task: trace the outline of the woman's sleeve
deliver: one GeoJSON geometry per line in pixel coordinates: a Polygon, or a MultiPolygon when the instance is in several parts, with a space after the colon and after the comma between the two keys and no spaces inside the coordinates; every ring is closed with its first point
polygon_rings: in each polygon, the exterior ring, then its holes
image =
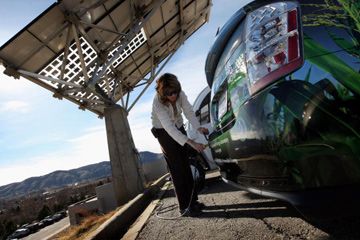
{"type": "Polygon", "coordinates": [[[171,137],[182,146],[188,141],[188,137],[182,133],[175,127],[175,123],[172,122],[170,117],[164,106],[158,101],[155,100],[153,103],[153,109],[162,126],[171,137]]]}
{"type": "Polygon", "coordinates": [[[194,129],[198,129],[200,126],[200,124],[197,118],[196,117],[191,104],[190,104],[186,95],[182,90],[180,93],[180,96],[181,104],[184,114],[189,121],[192,126],[194,129]]]}

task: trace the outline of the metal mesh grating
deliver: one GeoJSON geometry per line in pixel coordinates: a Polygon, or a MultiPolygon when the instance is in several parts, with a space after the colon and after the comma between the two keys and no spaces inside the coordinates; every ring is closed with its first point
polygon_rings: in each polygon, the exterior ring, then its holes
{"type": "MultiPolygon", "coordinates": [[[[67,59],[68,61],[65,68],[65,72],[63,80],[68,81],[72,81],[81,71],[80,58],[77,51],[76,42],[70,45],[67,59]]],[[[41,70],[39,74],[57,79],[60,79],[61,68],[64,56],[64,53],[62,53],[42,70],[41,70]]],[[[82,37],[79,38],[84,58],[85,65],[88,66],[91,62],[97,58],[97,55],[95,51],[86,40],[82,37]]],[[[73,82],[81,85],[85,81],[83,76],[78,79],[78,80],[73,82]]],[[[51,83],[51,86],[58,87],[59,83],[51,83]]]]}
{"type": "MultiPolygon", "coordinates": [[[[115,68],[118,66],[135,51],[144,43],[145,43],[147,39],[144,31],[142,27],[140,32],[133,38],[121,53],[117,59],[111,65],[115,68]]],[[[106,94],[110,95],[113,90],[116,83],[115,83],[114,79],[109,79],[109,84],[107,85],[105,80],[102,80],[99,84],[99,86],[103,89],[106,94]]],[[[110,52],[107,59],[111,59],[118,51],[118,50],[121,46],[120,44],[119,46],[110,52]]],[[[111,71],[109,68],[107,72],[108,75],[111,71]]],[[[117,42],[121,44],[121,41],[117,42]]],[[[94,69],[90,69],[92,70],[91,73],[94,69]]],[[[99,72],[101,69],[100,67],[99,72]]]]}
{"type": "MultiPolygon", "coordinates": [[[[119,64],[123,61],[137,49],[147,40],[143,28],[142,28],[140,32],[133,38],[122,52],[118,58],[114,61],[112,65],[116,68],[119,64]]],[[[117,52],[120,46],[119,46],[109,53],[108,57],[109,59],[113,57],[117,52]]]]}
{"type": "MultiPolygon", "coordinates": [[[[84,85],[84,77],[82,73],[80,58],[77,49],[76,42],[70,45],[64,76],[62,80],[75,83],[80,85],[84,85]]],[[[111,65],[115,68],[118,66],[135,51],[147,40],[143,28],[133,39],[132,39],[119,56],[111,65]]],[[[89,78],[93,75],[96,65],[95,61],[97,57],[97,53],[83,37],[79,38],[87,71],[89,78]]],[[[43,69],[41,70],[39,74],[56,79],[60,78],[62,63],[63,65],[64,52],[55,59],[43,69]]],[[[106,94],[110,96],[116,84],[115,79],[109,79],[109,84],[103,79],[99,82],[99,86],[103,89],[106,94]]],[[[92,99],[93,100],[98,100],[99,98],[91,93],[90,94],[84,91],[75,92],[69,93],[69,95],[80,98],[92,99]]],[[[119,46],[109,53],[108,58],[109,59],[116,55],[121,45],[119,40],[119,46]]],[[[64,84],[52,82],[47,83],[56,88],[64,87],[64,84]]],[[[107,69],[107,74],[110,74],[111,70],[107,69]]],[[[97,71],[101,71],[100,67],[97,71]]],[[[69,87],[71,90],[73,87],[69,87]]]]}

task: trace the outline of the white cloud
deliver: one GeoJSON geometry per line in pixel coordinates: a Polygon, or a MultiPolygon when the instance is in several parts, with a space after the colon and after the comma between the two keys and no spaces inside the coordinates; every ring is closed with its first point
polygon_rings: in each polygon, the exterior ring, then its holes
{"type": "Polygon", "coordinates": [[[149,100],[137,103],[134,108],[130,111],[128,119],[134,141],[136,148],[140,151],[149,151],[159,153],[161,152],[159,144],[156,138],[152,135],[151,130],[152,125],[150,115],[151,117],[152,101],[151,97],[149,100]]]}
{"type": "Polygon", "coordinates": [[[107,142],[105,129],[104,125],[88,129],[84,135],[68,140],[71,144],[70,149],[63,149],[56,152],[47,153],[40,156],[35,156],[24,161],[14,161],[18,163],[1,167],[0,172],[0,185],[8,184],[8,183],[21,181],[27,178],[35,176],[40,176],[56,170],[66,170],[75,168],[90,164],[109,160],[109,155],[107,146],[107,142]]]}
{"type": "Polygon", "coordinates": [[[131,129],[136,148],[140,151],[149,151],[159,153],[161,152],[160,146],[156,138],[152,135],[151,130],[152,124],[151,126],[151,121],[147,121],[147,122],[143,121],[143,123],[137,122],[139,123],[135,124],[131,123],[131,129]]]}
{"type": "Polygon", "coordinates": [[[150,115],[152,107],[152,103],[153,99],[152,98],[146,101],[139,101],[130,112],[129,115],[129,119],[136,120],[134,121],[139,120],[143,121],[145,119],[140,119],[143,118],[143,117],[148,115],[149,117],[149,119],[147,119],[144,121],[148,120],[149,122],[150,118],[150,115]]]}
{"type": "MultiPolygon", "coordinates": [[[[25,160],[26,161],[13,161],[17,164],[12,164],[0,167],[0,186],[3,185],[14,182],[18,182],[30,177],[45,175],[53,171],[60,170],[66,170],[80,167],[86,165],[104,161],[109,161],[109,156],[106,133],[105,124],[92,127],[85,130],[83,135],[68,140],[66,140],[72,144],[70,148],[49,153],[45,153],[40,156],[35,156],[25,160]]],[[[152,136],[150,131],[151,127],[151,122],[140,119],[134,124],[130,124],[136,147],[141,151],[145,151],[161,152],[159,145],[156,139],[152,136]]]]}
{"type": "Polygon", "coordinates": [[[4,67],[0,65],[0,80],[2,83],[0,90],[0,94],[3,95],[9,96],[14,95],[20,95],[18,96],[24,95],[28,95],[29,93],[33,94],[33,92],[38,90],[37,89],[40,87],[35,84],[23,78],[17,79],[15,79],[11,77],[4,74],[3,72],[5,69],[4,67]]]}
{"type": "Polygon", "coordinates": [[[30,106],[27,102],[15,100],[11,100],[13,101],[8,101],[1,104],[0,105],[0,112],[11,112],[22,113],[26,113],[30,111],[30,106]]]}

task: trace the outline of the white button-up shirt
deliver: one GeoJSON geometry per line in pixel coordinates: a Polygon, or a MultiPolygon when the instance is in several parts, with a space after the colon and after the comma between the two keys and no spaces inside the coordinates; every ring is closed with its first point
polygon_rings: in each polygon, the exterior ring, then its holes
{"type": "Polygon", "coordinates": [[[187,97],[183,91],[181,91],[177,99],[176,104],[177,111],[176,115],[173,107],[171,103],[167,105],[161,104],[160,98],[158,94],[156,94],[153,100],[152,111],[151,115],[153,127],[157,128],[161,128],[165,129],[168,134],[176,141],[182,146],[190,139],[178,130],[183,124],[182,111],[194,129],[198,129],[200,127],[200,123],[196,117],[191,105],[188,100],[187,97]]]}

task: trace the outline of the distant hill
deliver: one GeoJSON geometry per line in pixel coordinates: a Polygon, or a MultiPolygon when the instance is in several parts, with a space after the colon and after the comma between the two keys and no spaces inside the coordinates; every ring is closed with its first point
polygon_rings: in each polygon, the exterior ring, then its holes
{"type": "Polygon", "coordinates": [[[163,154],[159,154],[146,151],[142,152],[140,152],[140,155],[141,161],[143,164],[148,163],[152,161],[155,161],[163,158],[163,154]]]}
{"type": "MultiPolygon", "coordinates": [[[[0,186],[0,198],[11,198],[16,196],[20,196],[31,193],[36,192],[47,191],[47,190],[59,188],[78,183],[90,182],[98,179],[105,178],[111,176],[111,167],[109,161],[106,161],[98,163],[89,165],[78,168],[65,171],[56,171],[42,176],[29,178],[21,182],[13,183],[2,186],[0,186]]],[[[163,157],[163,155],[150,152],[140,152],[140,156],[142,164],[146,164],[159,159],[163,157]]]]}

